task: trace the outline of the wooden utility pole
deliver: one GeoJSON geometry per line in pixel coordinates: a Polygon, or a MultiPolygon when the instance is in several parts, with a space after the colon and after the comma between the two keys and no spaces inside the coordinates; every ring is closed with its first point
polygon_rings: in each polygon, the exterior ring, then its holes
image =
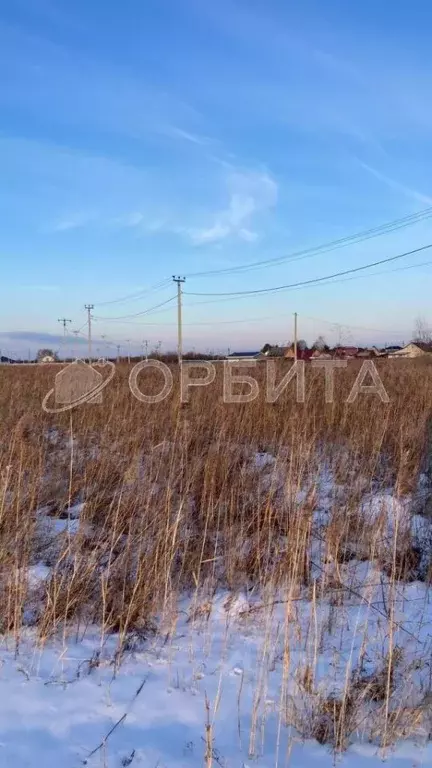
{"type": "Polygon", "coordinates": [[[297,351],[297,340],[298,342],[297,335],[297,318],[298,316],[296,311],[294,314],[294,360],[296,363],[298,354],[297,351]]]}
{"type": "Polygon", "coordinates": [[[94,304],[87,304],[86,303],[85,308],[87,310],[88,316],[88,349],[89,363],[91,363],[92,355],[92,349],[91,326],[91,312],[94,308],[94,304]]]}
{"type": "Polygon", "coordinates": [[[62,323],[63,327],[63,335],[66,336],[67,330],[67,323],[71,323],[72,321],[69,319],[65,318],[61,318],[57,320],[59,321],[57,322],[62,323]]]}
{"type": "Polygon", "coordinates": [[[178,362],[180,366],[182,359],[182,290],[181,286],[185,281],[185,277],[173,276],[173,281],[177,283],[178,323],[178,362]]]}

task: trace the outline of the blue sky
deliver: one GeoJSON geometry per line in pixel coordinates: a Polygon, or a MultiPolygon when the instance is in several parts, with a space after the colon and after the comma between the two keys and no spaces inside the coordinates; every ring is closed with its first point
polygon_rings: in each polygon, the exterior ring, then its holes
{"type": "MultiPolygon", "coordinates": [[[[3,292],[0,314],[0,349],[22,350],[58,340],[58,317],[70,317],[76,330],[85,324],[84,302],[102,303],[159,283],[170,275],[223,268],[278,257],[405,216],[432,205],[432,131],[430,30],[432,9],[424,0],[389,8],[387,4],[306,1],[298,5],[275,0],[218,0],[217,4],[198,0],[127,0],[123,3],[46,0],[18,0],[2,9],[0,24],[1,107],[0,146],[0,244],[3,292]]],[[[430,309],[431,265],[301,290],[204,304],[195,297],[184,296],[185,345],[203,348],[256,347],[268,340],[282,342],[292,337],[292,312],[299,312],[300,333],[311,341],[320,331],[333,341],[339,332],[332,323],[343,323],[343,336],[354,342],[403,340],[410,336],[417,314],[432,320],[430,309]]],[[[203,292],[257,289],[307,279],[356,266],[432,242],[432,225],[427,222],[349,248],[240,275],[188,278],[184,291],[203,292]]],[[[175,346],[175,304],[169,304],[148,317],[95,321],[95,334],[116,341],[162,340],[167,347],[175,346]]],[[[136,301],[96,307],[95,316],[120,317],[144,310],[168,299],[175,291],[169,285],[136,301]]],[[[405,267],[432,260],[432,250],[399,263],[405,267]]]]}

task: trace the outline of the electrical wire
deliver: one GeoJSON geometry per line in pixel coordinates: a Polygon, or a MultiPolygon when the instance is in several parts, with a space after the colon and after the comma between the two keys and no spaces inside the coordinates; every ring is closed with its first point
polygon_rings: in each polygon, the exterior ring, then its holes
{"type": "Polygon", "coordinates": [[[86,320],[83,324],[78,330],[74,331],[71,332],[74,334],[76,334],[81,333],[82,329],[88,325],[88,321],[86,320]]]}
{"type": "MultiPolygon", "coordinates": [[[[261,322],[275,319],[275,315],[270,316],[265,316],[235,320],[220,321],[216,320],[212,321],[183,323],[184,326],[206,326],[210,325],[215,326],[227,324],[235,324],[257,322],[261,322]]],[[[421,263],[373,273],[372,275],[360,275],[335,281],[327,284],[335,284],[341,282],[346,282],[350,280],[363,279],[400,271],[404,271],[417,268],[423,266],[432,266],[432,260],[421,263]]],[[[387,329],[379,329],[353,325],[302,315],[306,319],[326,323],[330,325],[341,326],[353,329],[387,333],[394,335],[404,334],[407,331],[391,331],[387,329]]],[[[104,318],[123,325],[158,326],[174,326],[178,324],[174,322],[163,322],[117,321],[113,318],[104,318]]],[[[234,297],[217,300],[192,302],[183,306],[190,307],[215,303],[222,303],[235,300],[238,297],[234,297]]],[[[277,318],[290,317],[291,315],[282,315],[278,314],[277,318]]]]}
{"type": "Polygon", "coordinates": [[[104,320],[118,320],[127,319],[140,316],[146,315],[152,312],[160,307],[164,306],[177,298],[177,296],[175,295],[155,306],[141,312],[123,316],[113,317],[97,316],[93,316],[93,319],[97,321],[104,320]]]}
{"type": "Polygon", "coordinates": [[[315,322],[324,323],[333,326],[355,330],[360,330],[398,335],[404,334],[407,331],[391,331],[387,329],[380,329],[368,327],[353,325],[345,323],[326,320],[322,318],[318,318],[305,315],[302,314],[302,319],[310,320],[315,322]]]}
{"type": "Polygon", "coordinates": [[[294,283],[268,288],[256,289],[244,291],[218,292],[184,292],[185,295],[194,296],[231,296],[236,297],[270,293],[274,293],[288,289],[301,287],[328,281],[338,277],[356,273],[383,264],[392,262],[424,251],[432,247],[431,243],[415,249],[390,257],[372,262],[368,264],[346,270],[340,271],[332,274],[294,283]]]}
{"type": "Polygon", "coordinates": [[[166,278],[155,285],[148,288],[122,297],[107,301],[97,303],[97,307],[137,300],[150,293],[158,291],[167,286],[171,283],[171,279],[166,278]]]}
{"type": "MultiPolygon", "coordinates": [[[[367,279],[386,274],[413,269],[423,266],[428,266],[432,265],[432,261],[428,261],[417,264],[401,267],[397,267],[393,269],[383,270],[367,275],[357,275],[334,280],[324,283],[319,283],[316,285],[308,285],[301,288],[296,288],[286,289],[293,291],[338,284],[356,280],[367,279]]],[[[202,305],[225,303],[225,302],[236,301],[247,298],[247,295],[242,295],[225,298],[191,302],[183,306],[190,307],[202,305]]]]}
{"type": "Polygon", "coordinates": [[[360,243],[370,239],[397,231],[408,226],[412,226],[420,222],[428,220],[432,217],[432,206],[416,213],[400,218],[379,226],[361,231],[352,235],[347,236],[313,247],[296,251],[286,255],[247,264],[225,268],[185,274],[186,278],[198,278],[223,274],[239,274],[261,268],[275,266],[283,263],[306,259],[321,253],[325,253],[343,248],[349,245],[360,243]]]}

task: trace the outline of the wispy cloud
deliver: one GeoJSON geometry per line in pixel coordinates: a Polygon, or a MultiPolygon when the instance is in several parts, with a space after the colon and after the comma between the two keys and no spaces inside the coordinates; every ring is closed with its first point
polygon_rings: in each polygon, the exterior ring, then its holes
{"type": "Polygon", "coordinates": [[[116,223],[117,223],[121,226],[128,228],[135,228],[140,226],[144,223],[145,219],[144,214],[137,211],[133,211],[129,213],[116,219],[116,223]]]}
{"type": "Polygon", "coordinates": [[[132,229],[139,229],[150,233],[154,233],[172,229],[165,218],[159,217],[151,218],[140,211],[131,211],[131,212],[119,217],[114,220],[114,224],[115,224],[121,227],[132,229]]]}
{"type": "Polygon", "coordinates": [[[154,215],[139,210],[133,210],[114,219],[113,224],[121,228],[134,229],[143,235],[155,233],[176,235],[185,238],[195,245],[200,245],[220,243],[230,237],[234,237],[249,243],[255,242],[259,236],[256,227],[259,218],[276,205],[278,193],[277,184],[267,171],[250,171],[238,170],[225,161],[223,165],[223,191],[227,198],[227,205],[214,213],[203,214],[203,218],[207,218],[208,223],[204,225],[197,225],[197,213],[193,210],[188,212],[188,218],[193,220],[185,225],[175,211],[154,215]]]}
{"type": "Polygon", "coordinates": [[[273,178],[266,172],[257,173],[253,172],[234,172],[229,175],[227,182],[229,197],[228,206],[214,215],[212,223],[208,227],[192,228],[183,231],[195,245],[199,245],[219,242],[231,236],[235,236],[247,242],[254,242],[258,237],[258,233],[250,228],[253,220],[258,215],[275,206],[277,199],[277,185],[273,178]]]}
{"type": "Polygon", "coordinates": [[[82,228],[94,221],[96,217],[94,215],[86,213],[79,213],[77,214],[73,214],[60,218],[51,224],[48,228],[51,232],[57,232],[59,233],[82,228]]]}
{"type": "Polygon", "coordinates": [[[206,146],[212,143],[212,139],[208,137],[199,135],[199,134],[185,130],[176,126],[169,126],[165,127],[161,127],[159,130],[160,133],[165,134],[170,137],[175,138],[201,146],[206,146]]]}
{"type": "Polygon", "coordinates": [[[418,202],[425,204],[429,206],[432,205],[432,197],[410,187],[390,177],[366,163],[360,161],[361,167],[387,186],[418,202]]]}

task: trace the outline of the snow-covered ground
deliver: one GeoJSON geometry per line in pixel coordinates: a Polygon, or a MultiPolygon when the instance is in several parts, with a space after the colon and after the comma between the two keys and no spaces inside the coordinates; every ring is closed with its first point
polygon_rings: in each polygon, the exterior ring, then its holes
{"type": "MultiPolygon", "coordinates": [[[[396,768],[432,767],[432,590],[427,580],[417,581],[430,565],[432,554],[432,522],[418,513],[412,498],[396,499],[392,490],[364,493],[357,513],[378,532],[375,561],[365,560],[354,536],[348,558],[335,562],[329,557],[324,536],[336,505],[343,511],[344,491],[326,467],[314,481],[313,524],[310,547],[310,583],[233,594],[205,583],[198,592],[168,597],[165,608],[146,631],[130,632],[126,638],[102,636],[99,626],[68,627],[67,634],[40,641],[30,624],[61,547],[87,525],[81,517],[86,504],[78,501],[56,518],[48,506],[37,511],[37,550],[25,577],[29,585],[28,624],[19,637],[4,636],[0,645],[0,765],[13,768],[146,767],[266,768],[270,766],[332,766],[337,763],[348,768],[376,768],[385,760],[396,768]],[[408,537],[423,555],[409,584],[390,578],[382,568],[396,538],[408,537]],[[331,733],[320,739],[329,722],[337,729],[339,714],[343,720],[343,753],[336,754],[331,733]],[[383,680],[388,690],[376,693],[383,680]]],[[[245,471],[256,471],[261,489],[271,489],[274,499],[291,498],[300,510],[311,494],[310,487],[291,489],[275,458],[264,451],[253,455],[245,471]]],[[[277,557],[290,557],[290,542],[281,535],[277,557]]]]}
{"type": "MultiPolygon", "coordinates": [[[[73,639],[52,641],[37,651],[31,632],[22,638],[18,651],[11,640],[0,648],[0,765],[15,767],[74,768],[80,766],[118,768],[130,765],[152,768],[211,765],[216,766],[310,766],[316,761],[324,768],[334,765],[335,758],[329,746],[321,746],[306,733],[321,697],[342,689],[348,672],[357,667],[365,637],[369,637],[367,665],[374,665],[373,653],[380,657],[389,641],[388,628],[375,588],[370,588],[368,600],[351,599],[335,613],[329,601],[314,615],[310,601],[284,601],[283,596],[237,597],[220,593],[206,603],[191,596],[161,619],[158,633],[130,637],[120,664],[117,654],[118,637],[101,638],[97,628],[81,628],[73,639]],[[316,670],[312,688],[303,689],[298,675],[314,657],[316,670]]],[[[414,702],[431,672],[419,662],[431,658],[432,612],[426,587],[416,582],[403,589],[395,603],[394,642],[405,649],[397,695],[414,702]],[[416,685],[405,680],[405,669],[418,660],[416,685]]],[[[374,715],[353,735],[350,747],[337,761],[352,768],[379,766],[384,758],[399,768],[432,765],[432,745],[427,744],[430,712],[426,712],[414,739],[406,740],[385,752],[378,749],[379,732],[369,744],[374,715]]]]}

